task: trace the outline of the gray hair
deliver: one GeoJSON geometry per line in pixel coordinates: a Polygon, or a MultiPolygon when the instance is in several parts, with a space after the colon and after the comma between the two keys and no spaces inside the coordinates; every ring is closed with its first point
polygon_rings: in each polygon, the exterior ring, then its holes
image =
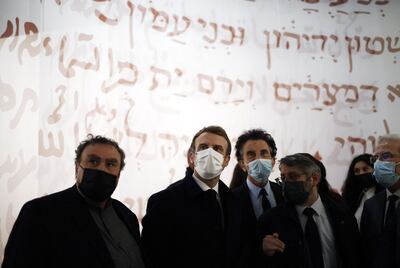
{"type": "Polygon", "coordinates": [[[400,141],[400,134],[385,134],[387,135],[382,135],[378,137],[378,143],[380,143],[385,140],[396,140],[400,141]]]}
{"type": "Polygon", "coordinates": [[[295,167],[302,171],[304,173],[309,177],[313,175],[313,174],[317,174],[320,178],[321,174],[321,173],[320,169],[316,163],[309,158],[300,153],[295,154],[286,156],[281,159],[280,160],[280,165],[284,164],[285,165],[289,167],[295,167]]]}

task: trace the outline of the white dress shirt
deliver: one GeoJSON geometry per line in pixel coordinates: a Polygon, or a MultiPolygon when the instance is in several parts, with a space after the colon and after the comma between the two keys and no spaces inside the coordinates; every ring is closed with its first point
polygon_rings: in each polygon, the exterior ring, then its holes
{"type": "Polygon", "coordinates": [[[221,202],[220,200],[218,188],[219,184],[219,180],[217,183],[214,187],[210,187],[205,183],[198,178],[193,174],[193,177],[195,181],[198,185],[203,191],[207,191],[207,190],[211,189],[216,191],[216,195],[217,199],[221,206],[221,202]]]}
{"type": "Polygon", "coordinates": [[[359,228],[360,226],[360,222],[363,209],[365,201],[374,196],[375,194],[375,187],[371,187],[364,193],[359,205],[355,213],[355,217],[357,221],[359,228]]]}
{"type": "MultiPolygon", "coordinates": [[[[249,189],[251,202],[252,202],[253,209],[257,219],[258,219],[261,214],[263,213],[262,202],[262,196],[260,196],[260,191],[262,188],[255,185],[248,179],[247,178],[246,182],[249,189]]],[[[276,206],[276,201],[272,190],[269,181],[264,187],[267,193],[267,198],[271,204],[271,208],[276,206]]]]}
{"type": "MultiPolygon", "coordinates": [[[[321,241],[322,252],[324,265],[325,268],[337,268],[337,263],[335,241],[332,228],[324,206],[319,196],[318,195],[318,199],[311,206],[314,210],[317,213],[312,216],[318,228],[319,233],[321,241]]],[[[304,232],[307,220],[307,216],[302,213],[307,206],[298,206],[297,204],[296,209],[300,220],[301,226],[304,232]]]]}

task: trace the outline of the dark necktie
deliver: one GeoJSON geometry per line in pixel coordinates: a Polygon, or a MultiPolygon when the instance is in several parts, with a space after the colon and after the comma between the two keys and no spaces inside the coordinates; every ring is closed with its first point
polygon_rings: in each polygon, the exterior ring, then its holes
{"type": "Polygon", "coordinates": [[[261,197],[263,212],[265,212],[267,210],[271,208],[271,205],[267,197],[267,193],[265,188],[262,188],[259,193],[259,194],[261,197]]]}
{"type": "Polygon", "coordinates": [[[209,189],[205,191],[205,195],[208,206],[209,204],[210,214],[211,212],[213,218],[217,220],[216,221],[217,228],[223,228],[223,223],[222,210],[219,202],[217,198],[217,194],[215,190],[211,189],[209,189]]]}
{"type": "Polygon", "coordinates": [[[323,268],[324,266],[322,252],[321,243],[319,234],[317,226],[313,218],[313,216],[315,213],[314,209],[313,209],[309,207],[305,209],[304,208],[303,214],[304,214],[308,217],[305,227],[305,235],[309,250],[311,259],[313,266],[311,267],[316,268],[323,268]]]}

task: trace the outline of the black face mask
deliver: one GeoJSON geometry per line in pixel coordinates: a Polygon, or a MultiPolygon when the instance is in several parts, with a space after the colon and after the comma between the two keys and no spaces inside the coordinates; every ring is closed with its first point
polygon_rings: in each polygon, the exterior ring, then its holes
{"type": "Polygon", "coordinates": [[[375,183],[375,179],[372,173],[363,173],[365,174],[357,175],[355,177],[357,181],[361,187],[362,188],[368,188],[372,187],[375,183]]]}
{"type": "Polygon", "coordinates": [[[97,169],[82,168],[84,171],[83,175],[82,180],[78,186],[79,190],[88,198],[96,202],[100,202],[105,200],[109,198],[115,190],[117,183],[117,176],[111,174],[97,169]]]}

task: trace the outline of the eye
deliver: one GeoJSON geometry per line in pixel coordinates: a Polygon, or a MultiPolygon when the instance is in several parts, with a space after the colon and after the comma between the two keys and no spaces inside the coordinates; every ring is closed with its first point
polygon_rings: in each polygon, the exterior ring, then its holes
{"type": "Polygon", "coordinates": [[[261,152],[261,156],[264,158],[270,158],[271,156],[269,151],[267,150],[262,150],[261,152]]]}
{"type": "Polygon", "coordinates": [[[393,158],[393,154],[389,152],[385,152],[383,153],[382,153],[380,158],[383,160],[388,160],[392,158],[393,158]]]}
{"type": "Polygon", "coordinates": [[[209,147],[205,144],[200,144],[198,147],[198,151],[204,150],[208,148],[209,147]]]}
{"type": "Polygon", "coordinates": [[[98,165],[99,164],[99,160],[97,159],[91,159],[90,158],[89,163],[93,165],[98,165]]]}

